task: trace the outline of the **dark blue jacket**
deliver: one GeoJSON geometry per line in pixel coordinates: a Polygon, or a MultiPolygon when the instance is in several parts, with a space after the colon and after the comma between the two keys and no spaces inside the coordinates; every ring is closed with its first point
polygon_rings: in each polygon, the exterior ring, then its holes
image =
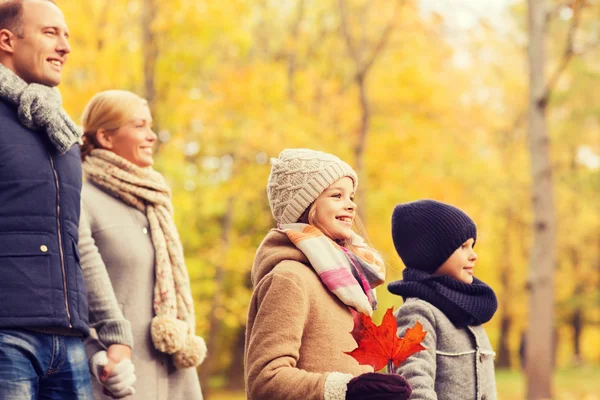
{"type": "Polygon", "coordinates": [[[72,328],[86,335],[89,334],[87,298],[78,252],[78,230],[82,176],[79,146],[75,145],[64,155],[59,154],[44,133],[31,131],[20,124],[15,108],[0,100],[0,328],[72,328]]]}

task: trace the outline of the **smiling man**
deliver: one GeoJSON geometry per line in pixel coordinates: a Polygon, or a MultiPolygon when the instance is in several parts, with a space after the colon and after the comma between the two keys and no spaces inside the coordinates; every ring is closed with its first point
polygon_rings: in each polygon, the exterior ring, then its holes
{"type": "Polygon", "coordinates": [[[87,297],[77,249],[82,177],[79,149],[80,130],[62,109],[60,95],[56,87],[61,81],[62,69],[71,51],[68,28],[61,11],[52,0],[11,0],[0,2],[0,399],[22,400],[27,399],[92,399],[89,370],[82,339],[89,334],[87,297]]]}

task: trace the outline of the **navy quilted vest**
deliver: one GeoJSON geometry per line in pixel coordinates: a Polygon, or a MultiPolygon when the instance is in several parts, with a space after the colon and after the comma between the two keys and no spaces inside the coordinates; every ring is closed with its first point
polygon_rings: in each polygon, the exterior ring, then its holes
{"type": "Polygon", "coordinates": [[[0,100],[0,328],[72,328],[85,334],[89,334],[87,298],[78,252],[78,229],[82,175],[79,146],[75,145],[65,155],[59,155],[45,134],[32,131],[22,126],[17,119],[16,109],[0,100]]]}

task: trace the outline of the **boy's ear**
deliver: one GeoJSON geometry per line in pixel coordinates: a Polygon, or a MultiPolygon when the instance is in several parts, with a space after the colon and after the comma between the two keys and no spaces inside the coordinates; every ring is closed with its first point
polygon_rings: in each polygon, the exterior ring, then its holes
{"type": "Polygon", "coordinates": [[[15,37],[15,36],[10,30],[6,29],[1,29],[0,32],[0,50],[10,54],[14,53],[15,37]]]}
{"type": "Polygon", "coordinates": [[[102,148],[110,150],[113,146],[113,137],[104,129],[98,129],[95,134],[96,139],[102,148]]]}

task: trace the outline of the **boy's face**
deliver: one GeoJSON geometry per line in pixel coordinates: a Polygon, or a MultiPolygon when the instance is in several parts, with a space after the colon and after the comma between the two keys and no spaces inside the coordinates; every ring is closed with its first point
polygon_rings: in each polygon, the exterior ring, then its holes
{"type": "Polygon", "coordinates": [[[445,275],[467,284],[471,284],[473,281],[473,272],[474,266],[477,256],[473,249],[473,246],[475,242],[473,238],[470,238],[459,247],[436,271],[433,275],[445,275]]]}

